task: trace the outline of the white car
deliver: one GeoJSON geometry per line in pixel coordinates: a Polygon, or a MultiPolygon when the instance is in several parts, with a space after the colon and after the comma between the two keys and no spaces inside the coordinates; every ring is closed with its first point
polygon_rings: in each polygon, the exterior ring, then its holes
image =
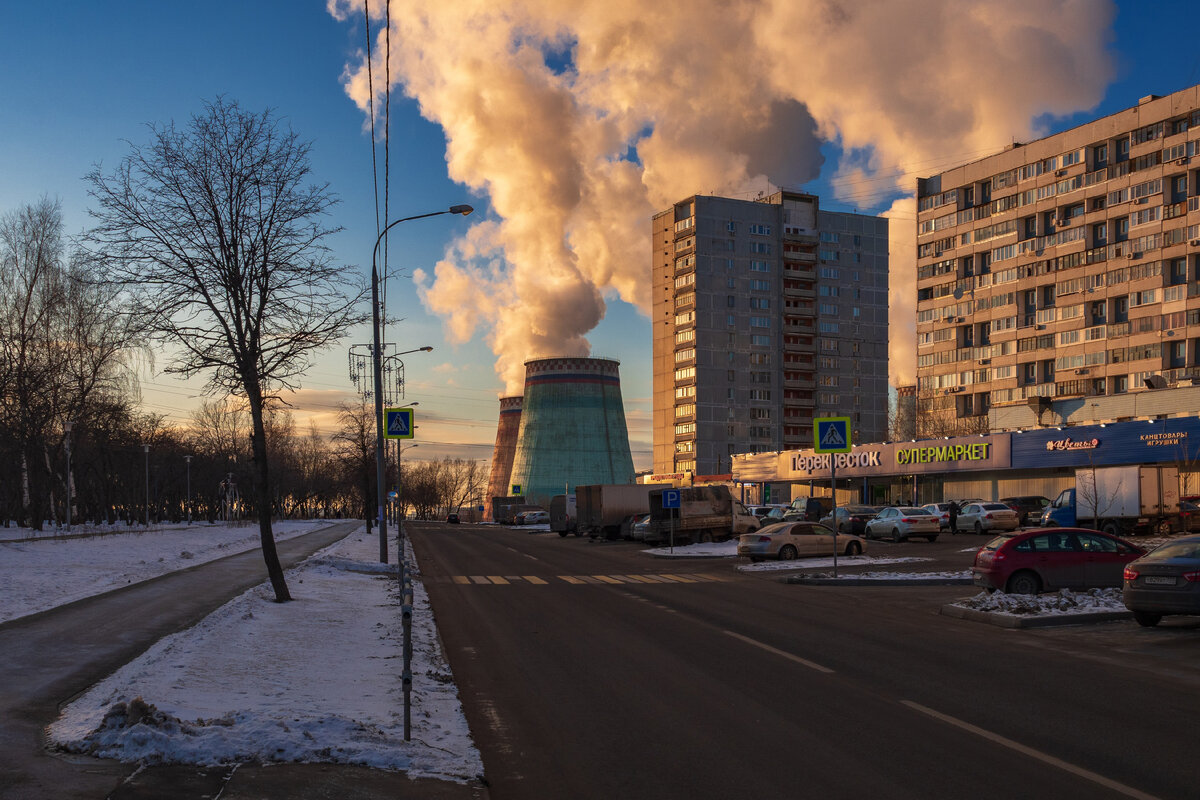
{"type": "Polygon", "coordinates": [[[923,505],[922,507],[940,519],[940,527],[945,530],[949,530],[949,511],[950,503],[946,502],[944,503],[931,503],[923,505]]]}
{"type": "Polygon", "coordinates": [[[864,535],[867,539],[888,537],[897,542],[903,542],[910,538],[924,538],[931,543],[937,539],[941,529],[940,519],[925,509],[917,507],[885,507],[875,517],[866,523],[864,535]]]}
{"type": "Polygon", "coordinates": [[[1007,531],[1015,531],[1020,525],[1020,518],[1017,512],[1007,505],[999,502],[983,502],[969,504],[963,508],[957,516],[955,533],[965,531],[972,531],[977,534],[998,530],[1007,531]]]}
{"type": "Polygon", "coordinates": [[[518,515],[517,524],[521,525],[542,524],[549,524],[549,512],[545,511],[528,511],[518,515]]]}

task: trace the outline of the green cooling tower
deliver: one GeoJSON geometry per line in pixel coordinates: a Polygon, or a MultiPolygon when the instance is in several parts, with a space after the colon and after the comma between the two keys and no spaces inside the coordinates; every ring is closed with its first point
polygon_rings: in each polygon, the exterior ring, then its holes
{"type": "Polygon", "coordinates": [[[598,358],[564,357],[525,361],[526,376],[520,426],[510,483],[520,485],[528,503],[548,507],[553,495],[574,492],[576,485],[607,484],[633,484],[634,472],[621,394],[618,361],[598,358]]]}

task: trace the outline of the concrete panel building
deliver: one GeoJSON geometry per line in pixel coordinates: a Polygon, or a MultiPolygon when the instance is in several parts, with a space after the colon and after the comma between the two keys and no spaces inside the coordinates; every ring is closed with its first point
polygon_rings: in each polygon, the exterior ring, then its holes
{"type": "MultiPolygon", "coordinates": [[[[938,174],[918,182],[917,420],[947,429],[918,431],[918,435],[952,434],[1069,422],[1131,419],[1130,394],[1190,385],[1200,374],[1200,159],[1200,86],[1162,97],[1148,96],[1133,107],[1077,127],[938,174]]],[[[1141,407],[1169,408],[1165,400],[1141,407]]]]}
{"type": "Polygon", "coordinates": [[[656,473],[722,474],[731,471],[731,454],[782,450],[811,445],[813,416],[850,415],[857,441],[880,441],[887,434],[888,220],[879,217],[820,211],[816,195],[784,191],[754,200],[697,195],[678,202],[652,219],[653,464],[656,473]]]}

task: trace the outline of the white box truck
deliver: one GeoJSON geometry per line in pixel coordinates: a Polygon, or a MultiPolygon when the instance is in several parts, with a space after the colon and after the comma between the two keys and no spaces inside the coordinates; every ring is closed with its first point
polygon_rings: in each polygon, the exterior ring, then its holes
{"type": "Polygon", "coordinates": [[[1134,535],[1173,530],[1179,525],[1179,487],[1177,466],[1119,466],[1082,468],[1076,470],[1076,487],[1064,490],[1047,508],[1042,517],[1042,526],[1089,527],[1115,535],[1134,535]]]}
{"type": "Polygon", "coordinates": [[[647,526],[645,540],[648,544],[668,542],[674,539],[674,544],[724,541],[759,529],[762,522],[739,501],[733,498],[729,488],[723,485],[680,488],[680,509],[663,509],[662,504],[662,488],[650,493],[650,505],[651,523],[647,526]]]}

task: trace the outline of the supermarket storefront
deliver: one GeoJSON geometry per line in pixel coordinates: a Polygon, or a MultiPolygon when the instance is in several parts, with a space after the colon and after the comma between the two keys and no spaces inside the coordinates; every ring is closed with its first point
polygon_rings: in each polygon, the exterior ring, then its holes
{"type": "Polygon", "coordinates": [[[847,454],[818,454],[811,450],[733,455],[733,480],[748,487],[751,495],[770,484],[773,497],[830,494],[830,466],[836,469],[838,502],[925,503],[951,498],[981,497],[987,499],[1024,495],[1056,496],[1062,489],[1073,486],[1076,468],[1129,464],[1174,464],[1180,469],[1182,494],[1200,492],[1200,419],[1193,417],[1175,418],[1053,428],[942,439],[857,445],[847,454]]]}

